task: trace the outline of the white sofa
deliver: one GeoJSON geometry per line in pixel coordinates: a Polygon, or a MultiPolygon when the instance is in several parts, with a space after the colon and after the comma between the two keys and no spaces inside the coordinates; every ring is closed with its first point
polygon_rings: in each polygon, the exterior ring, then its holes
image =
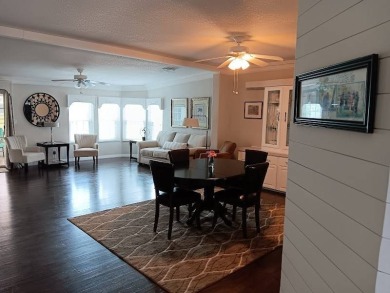
{"type": "Polygon", "coordinates": [[[205,149],[206,141],[206,134],[192,134],[181,132],[164,131],[160,131],[158,135],[156,140],[143,141],[137,142],[138,150],[138,163],[143,164],[149,164],[149,160],[165,161],[169,162],[168,151],[175,149],[188,148],[190,151],[190,157],[194,155],[195,151],[199,149],[205,149]]]}

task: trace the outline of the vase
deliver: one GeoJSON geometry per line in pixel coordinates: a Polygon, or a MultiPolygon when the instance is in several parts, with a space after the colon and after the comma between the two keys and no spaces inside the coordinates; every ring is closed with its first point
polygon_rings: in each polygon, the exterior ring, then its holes
{"type": "Polygon", "coordinates": [[[210,167],[214,167],[214,157],[210,157],[208,161],[209,168],[210,167]]]}

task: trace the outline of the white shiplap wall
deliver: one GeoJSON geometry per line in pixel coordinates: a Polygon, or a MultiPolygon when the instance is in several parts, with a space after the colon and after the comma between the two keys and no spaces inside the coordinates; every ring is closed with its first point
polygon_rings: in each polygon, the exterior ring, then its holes
{"type": "Polygon", "coordinates": [[[280,292],[338,292],[342,293],[363,292],[390,292],[390,202],[389,182],[390,148],[390,0],[299,0],[298,30],[295,73],[299,74],[315,69],[371,54],[379,53],[379,79],[374,133],[370,134],[339,130],[292,125],[289,158],[288,186],[286,200],[285,237],[284,242],[281,287],[280,292]]]}

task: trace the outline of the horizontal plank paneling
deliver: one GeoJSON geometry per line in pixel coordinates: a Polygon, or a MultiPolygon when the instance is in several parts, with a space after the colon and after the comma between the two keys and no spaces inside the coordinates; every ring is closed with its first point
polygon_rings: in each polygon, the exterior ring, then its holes
{"type": "Polygon", "coordinates": [[[316,148],[294,142],[290,142],[289,159],[297,163],[347,185],[381,200],[384,201],[386,197],[388,181],[388,167],[383,166],[355,158],[316,148]]]}
{"type": "Polygon", "coordinates": [[[286,276],[282,270],[281,275],[281,282],[280,293],[298,293],[295,290],[292,286],[290,282],[286,277],[286,276]]]}
{"type": "Polygon", "coordinates": [[[377,279],[377,284],[376,288],[375,293],[387,293],[389,292],[390,284],[390,275],[380,272],[378,272],[377,279]]]}
{"type": "Polygon", "coordinates": [[[310,9],[310,13],[305,13],[300,16],[298,22],[298,31],[297,35],[299,37],[316,27],[339,14],[347,9],[352,6],[362,1],[363,0],[345,0],[341,1],[337,0],[328,0],[326,1],[321,1],[310,9]],[[340,5],[334,5],[338,3],[340,5]]]}
{"type": "MultiPolygon", "coordinates": [[[[377,129],[384,130],[390,130],[390,115],[388,115],[388,112],[390,108],[390,94],[388,93],[386,94],[378,94],[376,100],[376,106],[374,128],[375,128],[374,133],[375,133],[377,129]]],[[[390,137],[390,133],[386,133],[388,134],[386,135],[390,137]]],[[[390,63],[388,67],[389,68],[389,72],[390,72],[390,63]]],[[[390,138],[389,137],[388,142],[390,142],[390,138]]],[[[389,73],[389,78],[388,81],[390,79],[390,75],[389,73]]],[[[383,79],[383,76],[381,76],[381,79],[383,79]]]]}
{"type": "MultiPolygon", "coordinates": [[[[289,165],[289,180],[296,184],[313,193],[320,200],[343,213],[374,232],[378,235],[381,235],[383,228],[383,215],[386,207],[386,203],[345,185],[337,181],[306,168],[290,160],[289,165]]],[[[295,195],[293,192],[290,196],[290,189],[289,192],[289,198],[291,199],[295,195]]]]}
{"type": "MultiPolygon", "coordinates": [[[[286,218],[285,223],[285,238],[283,252],[291,259],[303,257],[332,289],[335,292],[346,292],[350,293],[361,292],[357,286],[325,255],[323,251],[319,250],[302,231],[299,230],[296,225],[291,222],[289,218],[286,218]],[[294,256],[291,254],[297,253],[298,251],[301,256],[294,256]],[[288,248],[292,244],[294,245],[294,249],[288,248]]],[[[287,208],[286,213],[290,210],[287,208]]]]}
{"type": "Polygon", "coordinates": [[[380,252],[380,256],[378,270],[390,275],[390,239],[386,238],[383,238],[381,245],[380,252]]]}
{"type": "Polygon", "coordinates": [[[390,166],[390,156],[385,155],[386,149],[390,148],[390,131],[386,130],[375,130],[374,133],[370,134],[341,130],[307,126],[291,124],[291,133],[292,141],[338,153],[357,158],[363,158],[368,161],[386,166],[390,166]],[[367,150],[371,150],[368,153],[367,150]]]}
{"type": "Polygon", "coordinates": [[[322,1],[320,0],[299,0],[298,13],[300,15],[307,12],[317,4],[322,1]]]}
{"type": "Polygon", "coordinates": [[[300,276],[304,276],[306,284],[310,288],[312,292],[332,293],[332,290],[321,277],[316,271],[302,256],[299,252],[289,240],[290,239],[284,238],[284,249],[283,260],[288,259],[292,265],[300,274],[300,276]]]}
{"type": "MultiPolygon", "coordinates": [[[[301,207],[310,218],[321,225],[325,229],[346,246],[357,254],[373,267],[378,266],[378,253],[381,241],[381,237],[344,214],[324,202],[300,187],[293,182],[289,182],[289,200],[297,206],[301,207]]],[[[367,210],[366,213],[375,213],[375,211],[367,210]]]]}
{"type": "Polygon", "coordinates": [[[293,222],[318,249],[327,256],[332,263],[338,268],[357,286],[364,292],[371,293],[375,285],[376,274],[377,270],[369,264],[347,246],[341,242],[324,228],[310,218],[307,214],[302,211],[302,208],[297,206],[289,200],[289,211],[286,217],[289,221],[293,222]]]}
{"type": "MultiPolygon", "coordinates": [[[[390,239],[390,202],[390,191],[389,189],[387,200],[386,209],[385,208],[384,226],[382,236],[387,238],[390,239]]],[[[389,188],[390,189],[390,185],[389,188]]]]}
{"type": "Polygon", "coordinates": [[[321,48],[328,46],[354,35],[379,25],[384,22],[389,21],[390,9],[388,5],[388,0],[365,0],[333,18],[332,21],[327,22],[306,34],[298,39],[296,51],[296,57],[298,58],[311,53],[321,48]],[[367,17],[367,12],[369,11],[371,15],[375,15],[375,17],[367,17]]]}
{"type": "Polygon", "coordinates": [[[283,266],[285,274],[289,276],[289,280],[292,286],[295,290],[296,292],[305,293],[312,293],[312,292],[294,267],[290,260],[287,258],[285,254],[283,254],[282,263],[283,261],[283,266]]]}
{"type": "MultiPolygon", "coordinates": [[[[306,72],[315,69],[363,56],[373,54],[379,54],[380,59],[390,56],[390,39],[385,37],[377,37],[380,36],[385,36],[390,29],[390,21],[362,32],[356,35],[350,36],[350,37],[330,46],[323,48],[318,48],[318,50],[310,54],[299,58],[295,65],[295,72],[298,74],[306,72]],[[374,42],[375,44],[375,48],[371,47],[374,42]]],[[[380,93],[389,93],[390,84],[380,82],[378,84],[380,93]]],[[[380,80],[384,80],[383,79],[380,73],[380,80]]],[[[379,70],[385,65],[381,65],[379,70]]]]}

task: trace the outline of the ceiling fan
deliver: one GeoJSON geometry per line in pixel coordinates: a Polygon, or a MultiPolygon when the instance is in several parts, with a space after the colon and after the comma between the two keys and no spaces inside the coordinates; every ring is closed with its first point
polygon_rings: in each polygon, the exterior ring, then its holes
{"type": "Polygon", "coordinates": [[[83,70],[82,68],[77,68],[77,71],[80,73],[73,76],[75,77],[72,79],[56,79],[51,81],[58,82],[70,81],[74,82],[75,89],[76,88],[80,89],[83,88],[88,88],[92,86],[94,86],[98,84],[103,85],[110,85],[109,83],[91,80],[87,79],[87,75],[84,75],[82,74],[83,70]]]}
{"type": "Polygon", "coordinates": [[[225,58],[229,58],[218,66],[218,68],[222,68],[228,66],[232,70],[242,69],[243,70],[247,69],[250,65],[249,62],[258,66],[266,66],[268,63],[260,59],[278,61],[283,61],[283,58],[276,56],[258,54],[250,53],[248,47],[242,46],[241,44],[244,40],[244,36],[232,36],[231,39],[236,42],[236,46],[231,47],[227,55],[223,56],[205,59],[194,61],[197,62],[203,62],[208,61],[225,58]]]}

